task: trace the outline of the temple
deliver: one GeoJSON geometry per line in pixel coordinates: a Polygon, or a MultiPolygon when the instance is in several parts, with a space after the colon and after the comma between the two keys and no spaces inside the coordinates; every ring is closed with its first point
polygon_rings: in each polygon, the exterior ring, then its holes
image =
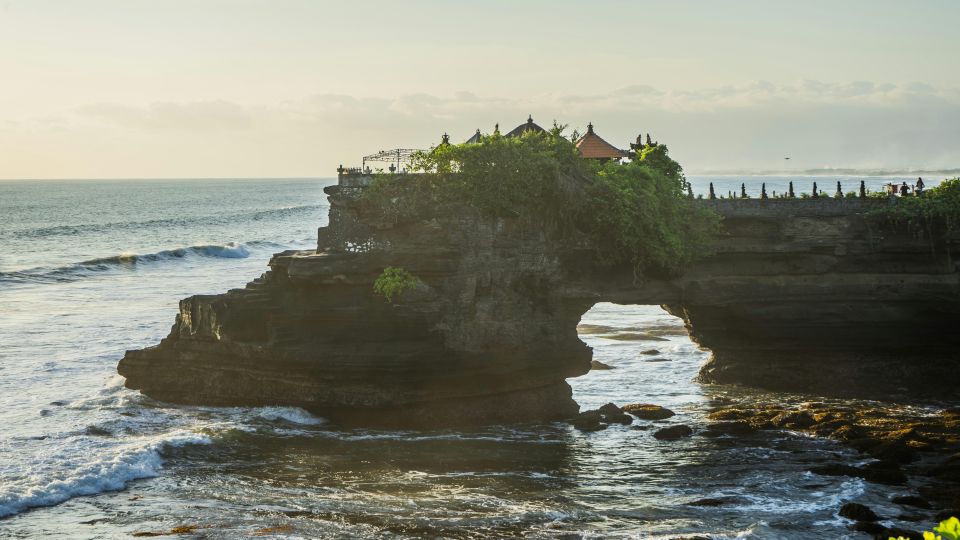
{"type": "Polygon", "coordinates": [[[528,132],[546,132],[546,130],[534,122],[531,115],[529,115],[526,123],[519,125],[504,136],[509,137],[518,137],[528,132]]]}
{"type": "Polygon", "coordinates": [[[588,159],[592,159],[601,161],[616,160],[629,157],[628,153],[615,147],[596,134],[593,128],[593,124],[589,122],[586,134],[579,138],[575,144],[581,158],[588,159]]]}
{"type": "MultiPolygon", "coordinates": [[[[392,173],[406,173],[414,155],[419,152],[431,152],[438,147],[433,147],[427,151],[410,148],[400,148],[381,151],[364,157],[360,168],[340,166],[337,170],[341,182],[346,177],[354,177],[352,181],[364,186],[370,182],[366,178],[376,172],[384,172],[383,168],[371,168],[369,164],[377,163],[386,164],[386,170],[392,173]]],[[[602,161],[628,159],[645,148],[656,146],[658,143],[652,141],[648,133],[644,144],[643,134],[637,136],[636,143],[630,143],[630,150],[620,150],[595,133],[593,124],[589,123],[585,134],[577,139],[575,144],[581,158],[602,161]]],[[[519,137],[527,133],[547,133],[546,129],[534,122],[531,114],[527,120],[502,136],[510,138],[519,137]]],[[[474,134],[464,141],[464,144],[480,144],[485,136],[478,127],[474,134]]],[[[451,144],[449,137],[445,132],[439,146],[451,144]]],[[[495,124],[493,136],[500,135],[499,124],[495,124]]]]}

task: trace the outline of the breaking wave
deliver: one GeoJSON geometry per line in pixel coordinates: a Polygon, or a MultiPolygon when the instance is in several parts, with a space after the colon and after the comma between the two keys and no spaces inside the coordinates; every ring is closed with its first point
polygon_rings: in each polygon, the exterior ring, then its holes
{"type": "MultiPolygon", "coordinates": [[[[150,263],[181,259],[188,257],[245,258],[250,254],[246,243],[229,242],[224,244],[197,245],[166,250],[148,254],[123,253],[112,256],[92,259],[64,266],[53,268],[43,267],[11,272],[0,272],[0,282],[27,283],[45,283],[74,281],[93,274],[117,269],[134,267],[139,264],[150,263]]],[[[267,242],[252,242],[248,245],[255,246],[280,247],[279,245],[267,242]]]]}
{"type": "Polygon", "coordinates": [[[75,458],[65,457],[58,461],[60,474],[52,474],[48,471],[27,471],[22,478],[0,485],[0,519],[22,512],[31,508],[57,505],[74,497],[124,489],[129,481],[157,476],[163,464],[163,452],[168,449],[194,444],[208,444],[212,442],[208,436],[184,431],[177,431],[166,435],[124,445],[114,451],[85,462],[71,463],[75,458]]]}
{"type": "Polygon", "coordinates": [[[121,221],[106,223],[81,224],[48,226],[11,232],[0,236],[10,235],[20,238],[44,238],[60,236],[75,236],[83,234],[100,233],[118,230],[134,230],[141,231],[146,229],[164,227],[193,227],[199,225],[205,226],[280,218],[302,214],[327,208],[327,204],[312,204],[228,214],[207,215],[171,218],[137,221],[121,221]]]}

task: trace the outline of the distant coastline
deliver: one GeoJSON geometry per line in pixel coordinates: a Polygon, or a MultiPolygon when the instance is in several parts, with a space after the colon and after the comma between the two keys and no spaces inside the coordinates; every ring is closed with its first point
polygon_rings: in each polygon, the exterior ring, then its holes
{"type": "Polygon", "coordinates": [[[866,176],[875,177],[894,176],[898,177],[905,176],[933,176],[956,177],[960,176],[960,168],[940,169],[869,169],[847,168],[816,168],[814,169],[786,170],[769,169],[761,170],[751,170],[747,169],[733,170],[709,169],[687,171],[687,174],[699,176],[866,176]]]}

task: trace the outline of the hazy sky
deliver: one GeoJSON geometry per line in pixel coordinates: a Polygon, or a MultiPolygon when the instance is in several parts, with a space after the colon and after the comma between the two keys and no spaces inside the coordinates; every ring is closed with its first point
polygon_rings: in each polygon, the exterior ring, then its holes
{"type": "Polygon", "coordinates": [[[250,177],[333,176],[336,164],[358,165],[362,155],[390,147],[430,147],[446,130],[455,141],[467,138],[477,127],[489,132],[496,121],[508,130],[531,115],[545,127],[555,119],[582,129],[592,120],[601,135],[622,148],[642,130],[668,145],[687,170],[780,168],[789,155],[791,167],[959,167],[960,163],[960,7],[959,1],[612,1],[458,1],[136,0],[0,0],[0,178],[250,177]]]}

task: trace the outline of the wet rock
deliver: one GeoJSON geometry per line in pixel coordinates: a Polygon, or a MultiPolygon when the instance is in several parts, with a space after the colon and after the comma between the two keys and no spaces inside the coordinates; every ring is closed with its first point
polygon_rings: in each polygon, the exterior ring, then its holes
{"type": "Polygon", "coordinates": [[[733,504],[739,504],[743,502],[742,498],[731,496],[724,496],[726,497],[703,498],[687,503],[688,506],[709,507],[716,507],[733,504]]]}
{"type": "Polygon", "coordinates": [[[173,528],[168,531],[145,531],[132,533],[132,537],[151,537],[193,534],[201,527],[197,525],[182,525],[173,528]]]}
{"type": "Polygon", "coordinates": [[[853,424],[849,424],[841,427],[832,432],[831,437],[842,441],[847,442],[858,439],[862,439],[864,437],[865,433],[863,429],[853,424]]]}
{"type": "Polygon", "coordinates": [[[580,413],[571,420],[571,424],[578,430],[590,432],[591,431],[598,431],[606,428],[606,425],[601,423],[601,413],[597,410],[591,410],[580,413]]]}
{"type": "Polygon", "coordinates": [[[657,355],[661,354],[659,350],[655,349],[650,349],[639,352],[642,355],[646,355],[650,356],[657,355]]]}
{"type": "Polygon", "coordinates": [[[780,428],[797,429],[808,429],[816,423],[813,417],[807,411],[789,411],[777,415],[771,419],[771,423],[775,426],[780,428]]]}
{"type": "Polygon", "coordinates": [[[880,517],[873,512],[869,507],[858,503],[847,503],[842,505],[839,511],[840,516],[860,522],[862,521],[873,522],[879,521],[880,517]]]}
{"type": "Polygon", "coordinates": [[[871,482],[889,485],[903,485],[906,481],[906,476],[896,463],[884,462],[875,462],[862,467],[858,467],[842,464],[831,464],[813,467],[809,469],[811,473],[828,476],[842,476],[859,477],[871,482]]]}
{"type": "Polygon", "coordinates": [[[114,434],[109,430],[100,426],[94,425],[86,427],[85,432],[87,435],[103,437],[108,437],[114,434]]]}
{"type": "Polygon", "coordinates": [[[871,482],[889,485],[901,485],[906,483],[907,477],[896,463],[882,461],[878,461],[866,465],[860,468],[860,476],[866,480],[871,482]]]}
{"type": "Polygon", "coordinates": [[[927,500],[919,496],[913,495],[909,495],[905,496],[896,496],[891,499],[893,503],[904,506],[908,506],[925,509],[930,509],[931,507],[927,500]]]}
{"type": "Polygon", "coordinates": [[[607,403],[598,409],[601,415],[602,422],[622,424],[627,425],[632,424],[633,418],[627,414],[619,407],[612,403],[607,403]]]}
{"type": "Polygon", "coordinates": [[[689,426],[681,424],[660,429],[654,433],[654,437],[660,440],[676,440],[682,438],[689,437],[693,434],[693,430],[689,426]]]}
{"type": "Polygon", "coordinates": [[[817,466],[809,468],[809,471],[815,474],[826,476],[843,476],[860,477],[860,471],[857,467],[841,464],[829,464],[827,465],[817,466]]]}
{"type": "Polygon", "coordinates": [[[670,418],[676,414],[672,411],[659,405],[651,404],[628,404],[623,407],[622,410],[642,420],[660,420],[670,418]]]}
{"type": "MultiPolygon", "coordinates": [[[[850,527],[853,530],[873,535],[880,534],[887,529],[878,523],[866,521],[859,521],[850,527]]],[[[883,540],[887,540],[885,536],[883,540]]]]}
{"type": "Polygon", "coordinates": [[[591,370],[610,370],[615,368],[605,363],[595,360],[591,360],[591,370]]]}
{"type": "Polygon", "coordinates": [[[904,443],[897,441],[885,441],[871,447],[867,451],[870,455],[880,460],[889,461],[906,464],[915,461],[917,450],[904,443]]]}
{"type": "Polygon", "coordinates": [[[706,437],[715,437],[724,435],[739,436],[748,435],[756,432],[758,430],[749,423],[742,421],[733,421],[729,422],[717,422],[708,426],[707,430],[701,434],[706,437]]]}
{"type": "Polygon", "coordinates": [[[728,408],[726,409],[720,409],[712,412],[707,415],[710,420],[743,420],[751,418],[754,414],[754,411],[732,408],[728,408]]]}

